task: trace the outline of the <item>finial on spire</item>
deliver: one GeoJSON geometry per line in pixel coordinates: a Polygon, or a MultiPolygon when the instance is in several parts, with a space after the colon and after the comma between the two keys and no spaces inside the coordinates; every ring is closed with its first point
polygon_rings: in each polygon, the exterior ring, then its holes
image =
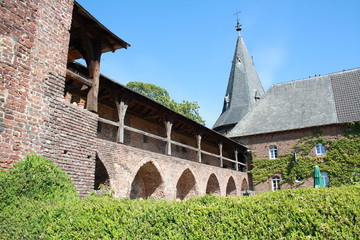
{"type": "Polygon", "coordinates": [[[242,12],[240,11],[237,12],[233,15],[237,15],[237,21],[236,30],[239,34],[242,29],[241,26],[242,26],[239,21],[239,14],[242,12]]]}

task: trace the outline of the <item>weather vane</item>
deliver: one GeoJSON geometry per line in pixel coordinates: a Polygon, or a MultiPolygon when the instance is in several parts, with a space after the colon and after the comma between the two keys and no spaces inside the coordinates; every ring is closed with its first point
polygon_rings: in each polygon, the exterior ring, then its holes
{"type": "Polygon", "coordinates": [[[242,26],[239,21],[239,15],[241,12],[242,11],[237,11],[234,15],[238,16],[237,17],[237,20],[236,31],[240,32],[242,30],[241,27],[242,26]]]}

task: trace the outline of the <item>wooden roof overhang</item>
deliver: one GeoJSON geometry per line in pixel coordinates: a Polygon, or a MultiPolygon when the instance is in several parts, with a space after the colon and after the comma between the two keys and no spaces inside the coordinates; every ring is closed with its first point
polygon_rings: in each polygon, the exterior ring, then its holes
{"type": "MultiPolygon", "coordinates": [[[[116,101],[121,100],[127,102],[128,104],[127,112],[145,120],[155,123],[162,126],[167,119],[173,122],[172,130],[193,137],[199,134],[201,135],[203,140],[214,144],[221,143],[226,147],[236,149],[240,152],[248,150],[247,148],[233,140],[226,137],[184,116],[161,104],[156,102],[151,99],[128,88],[109,78],[104,75],[100,75],[99,94],[98,101],[116,110],[116,101]]],[[[91,87],[91,82],[87,80],[87,72],[86,67],[78,63],[69,63],[68,68],[67,80],[70,85],[68,85],[69,90],[79,92],[86,86],[91,87]]]]}
{"type": "Polygon", "coordinates": [[[126,42],[117,36],[104,26],[95,18],[88,12],[79,4],[75,1],[74,5],[71,28],[70,31],[71,37],[70,35],[69,53],[68,55],[69,61],[73,61],[77,59],[84,58],[86,61],[86,49],[84,49],[84,42],[89,40],[93,42],[98,42],[101,53],[109,52],[109,51],[113,52],[118,49],[124,48],[126,49],[131,46],[126,42]]]}

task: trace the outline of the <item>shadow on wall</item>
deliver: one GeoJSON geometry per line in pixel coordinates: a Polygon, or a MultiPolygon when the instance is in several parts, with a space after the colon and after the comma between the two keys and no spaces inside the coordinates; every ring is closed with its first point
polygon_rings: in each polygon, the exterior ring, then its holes
{"type": "Polygon", "coordinates": [[[152,162],[148,162],[141,167],[137,173],[133,181],[131,186],[130,199],[141,198],[146,199],[150,197],[157,199],[164,199],[164,186],[162,178],[159,171],[156,167],[152,162]]]}
{"type": "Polygon", "coordinates": [[[235,182],[233,178],[234,177],[230,177],[227,184],[226,192],[226,196],[233,197],[234,197],[238,194],[237,193],[235,182]]]}
{"type": "Polygon", "coordinates": [[[212,173],[209,178],[207,185],[206,192],[206,194],[212,194],[218,196],[220,196],[220,187],[219,182],[215,174],[213,173],[212,173]]]}
{"type": "Polygon", "coordinates": [[[176,199],[183,200],[189,199],[189,198],[197,196],[198,194],[196,187],[196,183],[195,178],[192,172],[188,169],[186,169],[182,174],[177,183],[176,188],[176,199]]]}

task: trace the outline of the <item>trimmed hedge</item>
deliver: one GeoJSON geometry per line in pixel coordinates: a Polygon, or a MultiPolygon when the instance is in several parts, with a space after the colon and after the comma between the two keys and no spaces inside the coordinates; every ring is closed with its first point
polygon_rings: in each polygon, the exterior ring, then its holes
{"type": "Polygon", "coordinates": [[[26,158],[15,165],[14,168],[6,172],[0,172],[0,209],[10,204],[18,202],[20,198],[30,198],[36,200],[72,200],[78,198],[78,195],[72,182],[66,173],[52,162],[45,158],[34,154],[30,154],[26,158]]]}
{"type": "Polygon", "coordinates": [[[283,238],[288,239],[360,239],[360,185],[347,186],[328,188],[306,188],[295,190],[283,190],[250,197],[239,197],[235,198],[219,197],[209,195],[180,202],[146,200],[114,199],[107,197],[96,197],[92,196],[85,199],[56,198],[51,200],[27,197],[11,204],[0,210],[0,239],[279,239],[283,238]]]}

